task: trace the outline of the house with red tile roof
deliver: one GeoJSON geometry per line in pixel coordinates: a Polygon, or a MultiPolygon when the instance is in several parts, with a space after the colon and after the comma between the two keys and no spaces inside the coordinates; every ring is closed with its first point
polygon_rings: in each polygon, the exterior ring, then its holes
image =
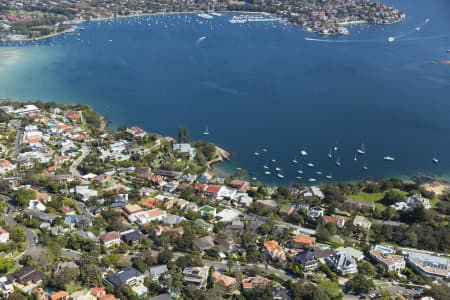
{"type": "Polygon", "coordinates": [[[142,206],[147,208],[152,209],[161,204],[161,201],[159,199],[148,197],[150,198],[146,198],[139,201],[138,204],[142,206]]]}
{"type": "Polygon", "coordinates": [[[59,292],[54,292],[50,295],[49,300],[65,300],[69,299],[69,293],[65,291],[57,291],[59,292]]]}
{"type": "Polygon", "coordinates": [[[248,277],[243,279],[242,282],[242,287],[243,291],[254,289],[265,289],[269,283],[270,281],[269,279],[262,277],[259,276],[255,277],[248,277]]]}
{"type": "Polygon", "coordinates": [[[205,196],[210,199],[216,199],[218,198],[221,191],[224,187],[225,186],[219,185],[207,185],[207,186],[204,191],[205,196]]]}
{"type": "Polygon", "coordinates": [[[105,234],[100,237],[100,241],[107,247],[110,247],[115,245],[119,245],[121,242],[120,233],[116,231],[112,231],[105,234]]]}
{"type": "Polygon", "coordinates": [[[16,169],[16,165],[12,164],[9,160],[1,160],[0,163],[0,174],[4,174],[13,170],[16,169]]]}
{"type": "Polygon", "coordinates": [[[68,120],[79,122],[77,121],[82,121],[82,112],[80,111],[67,111],[65,115],[68,120]]]}
{"type": "Polygon", "coordinates": [[[247,181],[242,180],[238,179],[233,179],[230,181],[230,185],[234,187],[238,188],[238,192],[245,192],[249,189],[250,185],[251,184],[247,181]]]}
{"type": "Polygon", "coordinates": [[[97,288],[92,288],[91,291],[91,295],[98,298],[99,296],[104,295],[106,294],[105,289],[102,287],[95,287],[97,288]]]}
{"type": "Polygon", "coordinates": [[[297,248],[304,248],[302,249],[309,248],[313,248],[315,244],[317,238],[304,235],[297,235],[294,240],[294,246],[297,248]]]}
{"type": "Polygon", "coordinates": [[[63,213],[63,214],[67,216],[68,215],[73,215],[75,214],[75,210],[69,206],[68,205],[64,205],[60,207],[59,211],[63,213]]]}
{"type": "Polygon", "coordinates": [[[144,137],[146,134],[146,132],[142,129],[138,127],[134,126],[135,127],[127,128],[126,132],[130,134],[134,137],[144,137]]]}
{"type": "Polygon", "coordinates": [[[286,258],[285,252],[283,248],[280,246],[276,240],[269,240],[264,243],[265,250],[268,255],[273,259],[285,260],[286,258]]]}
{"type": "Polygon", "coordinates": [[[322,219],[322,224],[324,225],[328,223],[333,223],[339,228],[343,228],[345,224],[345,219],[341,218],[339,218],[332,216],[323,216],[322,219]]]}
{"type": "Polygon", "coordinates": [[[155,236],[159,236],[164,233],[168,232],[172,232],[177,234],[181,236],[182,235],[184,234],[184,230],[183,227],[174,227],[158,225],[155,230],[155,236]]]}

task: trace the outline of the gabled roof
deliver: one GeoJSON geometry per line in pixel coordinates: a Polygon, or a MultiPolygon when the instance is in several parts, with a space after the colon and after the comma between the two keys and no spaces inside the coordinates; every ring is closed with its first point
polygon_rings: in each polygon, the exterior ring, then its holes
{"type": "Polygon", "coordinates": [[[126,282],[131,279],[134,278],[142,276],[143,274],[136,269],[132,267],[128,267],[123,270],[117,273],[110,275],[107,279],[108,283],[109,282],[116,287],[118,287],[126,282]]]}
{"type": "Polygon", "coordinates": [[[112,231],[105,234],[100,237],[101,241],[105,242],[105,243],[110,241],[115,240],[120,238],[120,233],[116,231],[112,231]]]}

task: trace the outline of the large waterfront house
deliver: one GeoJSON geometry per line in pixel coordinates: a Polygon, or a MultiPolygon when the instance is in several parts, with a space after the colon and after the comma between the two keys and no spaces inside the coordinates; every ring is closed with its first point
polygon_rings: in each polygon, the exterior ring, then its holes
{"type": "Polygon", "coordinates": [[[390,253],[386,253],[380,250],[377,249],[373,249],[375,250],[370,251],[370,255],[375,261],[383,266],[387,272],[399,272],[405,268],[405,261],[403,256],[397,255],[390,253]]]}
{"type": "Polygon", "coordinates": [[[357,273],[357,264],[355,259],[351,256],[345,252],[340,252],[327,258],[327,260],[332,267],[340,274],[345,276],[350,274],[357,273]]]}
{"type": "Polygon", "coordinates": [[[450,260],[445,257],[439,257],[425,252],[411,251],[407,251],[406,259],[409,265],[410,265],[417,271],[423,275],[426,276],[438,278],[450,278],[450,260]]]}

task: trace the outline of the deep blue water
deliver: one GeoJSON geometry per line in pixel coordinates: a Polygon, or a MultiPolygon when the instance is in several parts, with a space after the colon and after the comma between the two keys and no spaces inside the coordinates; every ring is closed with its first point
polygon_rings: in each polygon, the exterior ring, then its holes
{"type": "Polygon", "coordinates": [[[426,174],[446,177],[450,172],[450,67],[435,62],[450,58],[450,3],[445,0],[388,1],[403,10],[407,16],[404,22],[388,26],[352,26],[348,37],[323,37],[304,32],[298,27],[277,23],[228,24],[231,14],[205,21],[194,15],[156,16],[86,24],[80,34],[56,38],[23,47],[10,47],[3,51],[12,52],[14,57],[0,64],[0,95],[24,99],[40,99],[64,102],[81,102],[90,104],[107,118],[113,125],[136,124],[149,131],[175,136],[178,125],[188,126],[192,139],[203,138],[202,132],[207,125],[211,134],[208,139],[232,151],[233,159],[223,168],[231,170],[238,166],[247,169],[266,182],[277,182],[275,166],[284,169],[285,181],[294,181],[299,164],[291,163],[296,156],[305,171],[303,183],[312,176],[321,182],[330,171],[336,180],[356,180],[368,177],[408,176],[426,174]],[[353,162],[355,151],[361,144],[365,144],[367,154],[353,162]],[[336,142],[339,150],[330,161],[326,154],[336,142]],[[272,176],[264,176],[263,164],[271,166],[272,176]],[[396,156],[395,162],[383,162],[384,155],[396,156]],[[299,150],[304,146],[310,154],[305,158],[300,156],[299,150]],[[342,164],[339,169],[334,163],[339,154],[342,164]],[[396,36],[395,43],[387,43],[388,36],[396,36]],[[313,162],[317,167],[308,169],[307,162],[313,162]],[[325,41],[307,41],[304,37],[320,39],[325,41]],[[439,164],[432,164],[433,156],[440,160],[439,164]],[[361,168],[365,162],[369,168],[366,172],[361,168]],[[319,170],[325,174],[320,176],[313,174],[319,170]],[[256,150],[262,154],[257,157],[253,155],[256,150]],[[414,29],[423,23],[419,32],[414,29]]]}

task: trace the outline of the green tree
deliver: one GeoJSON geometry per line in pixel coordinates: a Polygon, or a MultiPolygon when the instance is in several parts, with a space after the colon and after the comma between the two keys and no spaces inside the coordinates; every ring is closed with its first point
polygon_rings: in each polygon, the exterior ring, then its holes
{"type": "Polygon", "coordinates": [[[28,205],[30,200],[36,199],[36,191],[28,189],[20,189],[13,197],[16,202],[21,206],[24,207],[28,205]]]}
{"type": "Polygon", "coordinates": [[[343,299],[343,294],[337,282],[329,280],[321,280],[317,285],[315,290],[314,293],[313,299],[316,300],[338,300],[343,299]]]}
{"type": "Polygon", "coordinates": [[[351,279],[346,282],[345,286],[346,290],[351,291],[358,293],[367,293],[375,287],[373,281],[363,275],[358,273],[354,275],[351,279]]]}

